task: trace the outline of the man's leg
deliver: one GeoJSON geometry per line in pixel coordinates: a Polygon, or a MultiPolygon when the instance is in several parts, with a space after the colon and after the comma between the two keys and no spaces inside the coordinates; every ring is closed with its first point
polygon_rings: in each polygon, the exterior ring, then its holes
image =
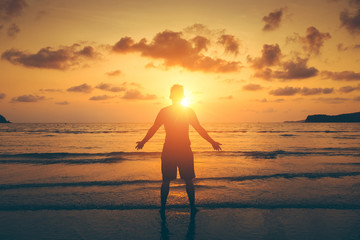
{"type": "Polygon", "coordinates": [[[169,192],[169,188],[170,182],[169,180],[164,180],[162,181],[161,190],[161,210],[159,211],[165,212],[166,203],[169,192]]]}
{"type": "Polygon", "coordinates": [[[188,195],[189,202],[191,211],[195,213],[197,210],[195,206],[195,188],[192,179],[185,179],[186,186],[186,190],[188,195]]]}

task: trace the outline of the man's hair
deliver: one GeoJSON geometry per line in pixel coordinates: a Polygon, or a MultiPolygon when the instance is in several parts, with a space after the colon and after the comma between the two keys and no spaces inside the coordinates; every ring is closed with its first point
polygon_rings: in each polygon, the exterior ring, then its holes
{"type": "Polygon", "coordinates": [[[184,97],[184,89],[182,85],[178,84],[174,84],[171,88],[170,94],[170,98],[174,101],[181,101],[184,97]]]}

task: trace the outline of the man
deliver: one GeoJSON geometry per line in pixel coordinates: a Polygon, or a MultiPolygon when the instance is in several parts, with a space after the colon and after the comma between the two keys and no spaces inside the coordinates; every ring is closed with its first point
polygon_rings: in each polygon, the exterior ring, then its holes
{"type": "Polygon", "coordinates": [[[160,213],[165,215],[165,208],[169,190],[170,181],[176,179],[177,175],[177,166],[179,169],[180,177],[185,181],[191,212],[194,214],[197,210],[195,206],[195,191],[193,182],[193,178],[195,178],[193,154],[190,147],[189,130],[189,124],[206,140],[213,146],[214,150],[221,150],[220,144],[212,139],[200,124],[195,113],[192,109],[182,106],[181,101],[184,97],[184,91],[183,86],[177,84],[172,86],[170,96],[171,101],[172,99],[172,105],[166,107],[160,110],[153,125],[148,131],[143,140],[137,143],[136,149],[138,150],[143,148],[144,144],[154,135],[161,125],[164,125],[166,134],[165,141],[161,157],[162,174],[163,178],[161,188],[161,206],[160,213]]]}

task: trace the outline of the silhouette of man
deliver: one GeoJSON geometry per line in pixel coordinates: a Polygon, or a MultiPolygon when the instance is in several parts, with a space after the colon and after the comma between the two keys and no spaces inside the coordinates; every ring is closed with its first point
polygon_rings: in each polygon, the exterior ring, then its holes
{"type": "Polygon", "coordinates": [[[170,98],[173,104],[160,110],[153,124],[142,141],[138,142],[135,148],[138,150],[142,149],[144,145],[156,132],[160,126],[164,125],[166,135],[161,158],[162,175],[161,196],[161,206],[160,213],[165,214],[166,203],[169,192],[170,181],[176,179],[177,175],[177,168],[179,168],[180,177],[186,182],[186,189],[192,214],[197,212],[195,205],[195,191],[193,182],[193,178],[195,178],[193,154],[190,146],[189,131],[189,124],[206,140],[211,144],[214,149],[218,151],[221,150],[220,143],[213,140],[199,122],[194,111],[187,107],[181,106],[181,101],[184,97],[184,90],[182,85],[174,84],[171,89],[170,98]]]}

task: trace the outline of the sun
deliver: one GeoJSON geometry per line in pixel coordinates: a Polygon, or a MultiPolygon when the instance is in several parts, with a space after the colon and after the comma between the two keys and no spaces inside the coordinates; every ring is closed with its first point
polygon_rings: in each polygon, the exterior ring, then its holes
{"type": "Polygon", "coordinates": [[[190,105],[190,101],[189,98],[186,97],[182,99],[181,104],[182,105],[186,107],[190,105]]]}

